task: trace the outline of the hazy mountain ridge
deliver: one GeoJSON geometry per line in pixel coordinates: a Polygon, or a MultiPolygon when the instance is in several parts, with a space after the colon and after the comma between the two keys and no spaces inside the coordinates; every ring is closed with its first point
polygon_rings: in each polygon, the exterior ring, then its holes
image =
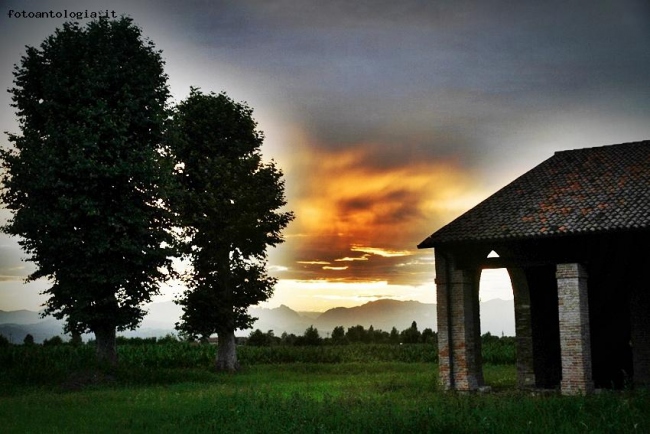
{"type": "Polygon", "coordinates": [[[336,308],[326,311],[316,319],[314,326],[320,330],[330,332],[337,326],[352,327],[360,324],[366,328],[371,327],[389,332],[394,326],[399,331],[408,328],[415,320],[419,329],[430,328],[435,330],[437,316],[435,304],[426,304],[414,301],[399,301],[386,299],[370,302],[360,306],[348,308],[336,308]]]}
{"type": "MultiPolygon", "coordinates": [[[[259,329],[265,332],[272,329],[277,337],[284,332],[300,335],[310,326],[316,327],[322,336],[327,336],[336,326],[351,327],[358,325],[368,328],[372,325],[374,329],[388,331],[395,327],[400,331],[409,327],[415,320],[419,330],[429,328],[436,330],[437,313],[435,304],[428,304],[415,301],[401,301],[384,299],[349,308],[334,308],[320,314],[313,312],[301,314],[284,305],[273,309],[254,307],[250,309],[251,316],[258,318],[252,329],[237,332],[238,336],[247,336],[251,330],[259,329]]],[[[58,335],[63,336],[63,322],[52,317],[41,318],[38,312],[22,311],[0,311],[0,333],[15,343],[22,343],[26,334],[31,333],[37,343],[58,335]]],[[[182,312],[181,307],[172,302],[151,303],[147,308],[149,312],[137,330],[118,333],[130,337],[161,337],[170,333],[176,333],[174,327],[182,312]]],[[[513,300],[490,300],[481,304],[481,325],[482,333],[489,332],[496,335],[515,335],[513,300]]]]}
{"type": "Polygon", "coordinates": [[[23,324],[23,325],[36,323],[42,320],[39,313],[27,310],[7,311],[0,310],[0,324],[23,324]]]}

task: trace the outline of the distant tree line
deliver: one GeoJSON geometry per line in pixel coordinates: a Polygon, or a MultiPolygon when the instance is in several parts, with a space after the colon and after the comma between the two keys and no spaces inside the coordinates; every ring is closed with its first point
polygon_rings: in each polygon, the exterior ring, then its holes
{"type": "MultiPolygon", "coordinates": [[[[250,333],[249,337],[238,337],[236,343],[244,355],[244,364],[285,363],[335,363],[370,360],[435,362],[438,356],[437,333],[428,328],[420,332],[415,321],[410,327],[400,332],[394,327],[388,332],[376,330],[371,326],[367,329],[359,325],[345,329],[343,326],[337,326],[323,338],[314,326],[308,327],[301,336],[285,333],[276,337],[273,331],[262,332],[258,329],[250,333]]],[[[132,337],[118,336],[116,340],[124,353],[134,355],[137,347],[164,346],[164,354],[165,362],[157,359],[156,363],[173,364],[185,366],[214,355],[213,345],[207,345],[205,340],[190,340],[170,334],[163,337],[132,337]]],[[[482,353],[484,362],[494,364],[511,364],[516,362],[516,338],[512,336],[496,336],[488,332],[482,335],[482,353]]],[[[47,351],[47,347],[65,346],[74,347],[80,351],[98,345],[94,339],[85,344],[80,340],[63,341],[59,335],[45,340],[42,344],[36,344],[32,335],[26,335],[22,345],[12,345],[6,337],[0,335],[0,363],[6,355],[19,348],[31,351],[47,351]]]]}
{"type": "Polygon", "coordinates": [[[321,336],[320,332],[313,326],[308,327],[302,335],[284,333],[276,337],[272,329],[265,333],[258,329],[251,332],[245,344],[251,346],[265,347],[277,345],[294,346],[344,345],[353,344],[415,344],[419,343],[432,344],[437,342],[437,333],[430,328],[426,328],[422,331],[418,330],[417,322],[413,321],[410,327],[401,331],[394,327],[388,332],[375,328],[371,325],[367,330],[361,324],[346,329],[342,326],[337,326],[325,337],[321,336]]]}
{"type": "MultiPolygon", "coordinates": [[[[362,344],[433,344],[437,342],[437,333],[430,328],[426,328],[422,331],[418,330],[417,322],[413,321],[410,327],[401,331],[394,327],[388,332],[375,328],[371,325],[367,330],[361,324],[346,329],[342,326],[337,326],[328,334],[324,338],[316,327],[312,326],[308,327],[302,335],[284,332],[279,336],[275,336],[273,329],[263,333],[260,329],[253,330],[247,338],[238,338],[238,342],[249,346],[266,347],[282,345],[287,346],[308,346],[362,344]]],[[[172,333],[161,338],[153,337],[146,338],[117,336],[116,343],[120,345],[141,345],[174,343],[185,340],[207,343],[206,340],[185,339],[176,337],[172,333]]],[[[43,341],[43,346],[49,346],[60,345],[65,343],[76,344],[82,344],[81,339],[72,339],[66,343],[59,335],[43,341]]],[[[35,345],[33,336],[29,333],[22,342],[26,345],[35,345]]],[[[9,341],[0,334],[0,346],[9,345],[9,341]]],[[[95,344],[95,340],[90,340],[88,344],[95,344]]]]}

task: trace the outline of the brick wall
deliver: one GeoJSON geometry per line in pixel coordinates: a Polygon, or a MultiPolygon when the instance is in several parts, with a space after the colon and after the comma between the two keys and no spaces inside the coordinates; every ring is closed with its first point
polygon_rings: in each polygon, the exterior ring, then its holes
{"type": "Polygon", "coordinates": [[[560,329],[560,340],[562,364],[562,374],[561,389],[563,394],[591,393],[594,389],[592,378],[590,333],[589,326],[589,314],[587,290],[587,275],[584,267],[579,264],[557,264],[556,274],[558,289],[558,302],[560,329]]]}

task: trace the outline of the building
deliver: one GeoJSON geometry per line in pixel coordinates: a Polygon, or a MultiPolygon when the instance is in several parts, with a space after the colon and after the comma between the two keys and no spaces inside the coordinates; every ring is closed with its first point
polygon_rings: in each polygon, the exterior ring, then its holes
{"type": "Polygon", "coordinates": [[[424,240],[418,248],[435,248],[438,321],[440,382],[445,389],[474,391],[483,385],[481,354],[478,287],[481,270],[488,268],[507,268],[514,294],[517,353],[517,374],[519,387],[561,388],[563,394],[588,393],[597,388],[619,388],[627,384],[650,385],[650,189],[650,141],[631,143],[558,152],[424,240]],[[493,250],[499,257],[487,257],[493,250]]]}

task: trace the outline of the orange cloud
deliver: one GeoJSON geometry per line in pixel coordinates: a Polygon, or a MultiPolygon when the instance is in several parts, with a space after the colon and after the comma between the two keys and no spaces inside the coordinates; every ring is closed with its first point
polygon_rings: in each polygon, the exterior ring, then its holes
{"type": "Polygon", "coordinates": [[[368,261],[369,259],[369,255],[367,254],[362,255],[364,256],[358,257],[348,257],[340,258],[333,260],[336,262],[345,262],[364,261],[368,261]]]}
{"type": "MultiPolygon", "coordinates": [[[[417,254],[416,245],[434,230],[477,203],[484,198],[473,179],[451,161],[417,161],[410,164],[385,161],[373,154],[373,149],[380,148],[371,144],[361,144],[336,150],[315,147],[296,151],[287,175],[289,206],[297,217],[287,230],[287,242],[284,248],[284,265],[299,264],[286,278],[305,279],[332,279],[328,271],[337,271],[336,276],[351,281],[404,281],[399,275],[405,269],[398,267],[401,258],[417,254]],[[332,266],[332,264],[346,262],[346,267],[332,266]]],[[[431,270],[427,266],[427,275],[431,279],[431,270]]]]}
{"type": "Polygon", "coordinates": [[[395,250],[372,247],[370,247],[353,245],[350,250],[353,251],[363,252],[384,257],[394,257],[409,256],[413,254],[413,252],[408,250],[395,250]]]}
{"type": "MultiPolygon", "coordinates": [[[[316,151],[299,157],[303,167],[300,178],[301,186],[299,195],[292,204],[296,215],[296,228],[303,234],[322,234],[355,238],[357,245],[381,246],[399,244],[406,227],[416,221],[446,220],[445,216],[466,210],[475,200],[473,181],[451,162],[423,161],[414,164],[395,167],[373,167],[367,163],[372,145],[362,145],[345,150],[332,152],[316,151]],[[396,237],[396,242],[390,240],[387,235],[396,237]]],[[[428,227],[417,228],[424,236],[432,230],[430,222],[428,227]]]]}

